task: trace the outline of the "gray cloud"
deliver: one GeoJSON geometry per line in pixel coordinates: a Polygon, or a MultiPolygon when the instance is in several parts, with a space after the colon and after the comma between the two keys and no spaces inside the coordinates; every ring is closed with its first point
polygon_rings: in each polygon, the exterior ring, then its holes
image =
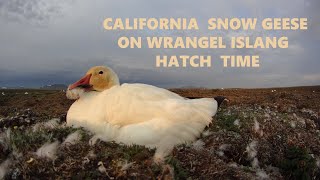
{"type": "Polygon", "coordinates": [[[43,0],[4,0],[0,1],[0,13],[1,17],[8,21],[13,21],[26,22],[34,24],[41,25],[46,22],[50,20],[52,18],[61,15],[63,9],[65,5],[69,4],[71,2],[70,0],[62,1],[53,0],[49,1],[43,0]]]}
{"type": "Polygon", "coordinates": [[[118,0],[93,2],[89,1],[57,1],[33,0],[29,1],[17,0],[2,0],[0,4],[0,86],[11,86],[18,85],[33,86],[56,83],[70,83],[82,76],[89,67],[96,65],[107,65],[113,68],[119,75],[122,82],[138,82],[158,85],[164,87],[198,86],[205,87],[263,87],[309,85],[320,84],[319,61],[319,26],[320,14],[318,10],[320,6],[318,0],[283,0],[257,1],[251,0],[211,1],[207,0],[195,3],[191,1],[149,1],[145,0],[131,1],[118,0]],[[273,49],[257,50],[243,49],[239,50],[227,49],[123,49],[117,48],[117,37],[124,36],[220,36],[225,37],[241,33],[251,37],[273,35],[278,36],[285,35],[289,37],[290,49],[273,49]],[[268,32],[260,30],[256,31],[206,31],[206,20],[211,17],[256,17],[260,18],[269,17],[309,17],[309,31],[268,32]],[[201,27],[200,31],[151,31],[147,30],[139,31],[105,31],[102,26],[102,20],[107,17],[196,17],[201,27]],[[190,54],[212,55],[214,67],[201,69],[183,68],[155,68],[155,58],[156,54],[190,54]],[[252,54],[259,54],[261,58],[261,67],[256,69],[222,68],[222,62],[218,57],[223,54],[237,54],[241,55],[252,54]]]}

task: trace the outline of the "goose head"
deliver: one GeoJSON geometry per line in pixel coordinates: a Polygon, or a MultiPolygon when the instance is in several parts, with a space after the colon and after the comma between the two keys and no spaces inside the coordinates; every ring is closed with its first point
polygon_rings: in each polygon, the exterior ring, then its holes
{"type": "Polygon", "coordinates": [[[71,90],[77,88],[82,88],[86,91],[96,91],[101,92],[119,84],[119,79],[115,72],[111,69],[107,67],[103,66],[95,66],[88,70],[85,76],[81,78],[81,79],[74,83],[69,86],[69,90],[71,90]]]}

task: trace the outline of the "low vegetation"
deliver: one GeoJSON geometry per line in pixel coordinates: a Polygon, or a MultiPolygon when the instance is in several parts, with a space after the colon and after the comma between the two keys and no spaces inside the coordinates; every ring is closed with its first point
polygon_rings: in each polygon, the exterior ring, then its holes
{"type": "Polygon", "coordinates": [[[58,97],[63,98],[63,92],[51,92],[40,95],[43,91],[37,92],[32,90],[29,95],[41,98],[48,97],[56,100],[50,104],[50,109],[41,108],[42,103],[26,106],[32,98],[27,97],[23,94],[16,95],[12,92],[10,98],[0,100],[0,158],[0,175],[7,179],[68,179],[72,178],[81,179],[186,179],[307,179],[320,179],[320,124],[318,124],[319,116],[317,110],[319,103],[311,98],[320,98],[319,92],[312,93],[315,89],[302,91],[298,88],[273,91],[269,93],[263,93],[258,90],[259,94],[237,90],[199,90],[188,91],[182,90],[177,92],[187,97],[202,96],[208,97],[216,94],[228,96],[231,102],[224,105],[213,119],[213,123],[205,131],[196,143],[181,145],[175,148],[164,164],[155,164],[152,160],[155,149],[148,149],[142,146],[127,146],[113,142],[106,142],[98,141],[94,144],[89,143],[93,135],[84,129],[65,127],[65,114],[70,103],[59,101],[58,97]],[[239,95],[244,100],[240,103],[238,99],[239,95]],[[75,136],[69,137],[76,132],[80,137],[75,136]]]}

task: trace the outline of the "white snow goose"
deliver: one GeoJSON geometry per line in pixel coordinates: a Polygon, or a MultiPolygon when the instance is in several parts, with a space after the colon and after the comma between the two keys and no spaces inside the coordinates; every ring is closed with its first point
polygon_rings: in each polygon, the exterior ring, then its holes
{"type": "Polygon", "coordinates": [[[212,118],[216,113],[219,106],[225,98],[221,96],[213,98],[189,99],[180,96],[168,90],[145,84],[124,84],[120,85],[118,77],[112,69],[104,66],[98,66],[90,69],[85,76],[75,83],[69,86],[67,93],[68,99],[77,99],[70,108],[67,115],[67,125],[78,127],[83,127],[95,134],[95,138],[98,138],[104,141],[114,141],[128,145],[143,145],[149,148],[156,148],[155,161],[161,162],[171,151],[175,145],[194,141],[199,137],[205,128],[212,122],[212,118]]]}

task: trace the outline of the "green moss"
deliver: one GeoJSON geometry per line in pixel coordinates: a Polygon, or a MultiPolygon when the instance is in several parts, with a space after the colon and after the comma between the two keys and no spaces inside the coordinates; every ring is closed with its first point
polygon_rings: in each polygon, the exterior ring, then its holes
{"type": "Polygon", "coordinates": [[[45,134],[42,132],[37,132],[18,130],[13,130],[11,135],[10,138],[11,145],[13,149],[19,152],[30,151],[28,150],[33,150],[39,147],[44,143],[50,140],[51,138],[51,134],[45,134]]]}
{"type": "Polygon", "coordinates": [[[120,152],[121,152],[122,156],[125,160],[131,161],[133,159],[141,153],[147,149],[143,146],[136,145],[128,146],[121,145],[119,148],[120,152]]]}
{"type": "Polygon", "coordinates": [[[81,136],[81,141],[89,141],[92,136],[93,135],[89,132],[83,129],[84,128],[80,128],[78,129],[81,136]]]}
{"type": "Polygon", "coordinates": [[[57,128],[46,130],[45,129],[44,133],[52,134],[53,140],[57,140],[55,139],[62,141],[62,139],[66,137],[71,133],[72,133],[79,129],[77,129],[70,127],[57,127],[57,128]]]}
{"type": "Polygon", "coordinates": [[[98,159],[108,158],[111,162],[113,160],[118,161],[119,159],[124,160],[130,162],[134,161],[139,162],[141,162],[154,154],[154,149],[149,149],[143,146],[136,145],[128,146],[123,144],[119,144],[114,142],[106,142],[100,141],[102,142],[99,142],[94,146],[99,147],[99,150],[95,150],[98,159]]]}
{"type": "Polygon", "coordinates": [[[283,171],[285,175],[291,179],[302,179],[307,180],[311,179],[312,176],[315,171],[316,167],[316,162],[314,158],[310,155],[308,153],[307,149],[293,146],[291,146],[286,150],[285,154],[285,158],[284,160],[280,162],[280,166],[283,171]]]}
{"type": "Polygon", "coordinates": [[[154,163],[151,165],[151,169],[153,173],[154,174],[160,174],[162,170],[162,167],[159,165],[154,163]]]}
{"type": "Polygon", "coordinates": [[[249,168],[251,167],[245,166],[244,165],[243,170],[246,172],[251,172],[253,171],[249,168]]]}
{"type": "Polygon", "coordinates": [[[216,125],[220,127],[220,128],[227,129],[225,130],[230,131],[239,132],[239,126],[234,125],[234,121],[240,118],[238,114],[225,114],[227,113],[223,111],[219,111],[216,117],[216,125]]]}
{"type": "Polygon", "coordinates": [[[171,156],[166,160],[166,164],[167,163],[173,167],[174,168],[174,172],[175,178],[177,180],[182,179],[186,179],[188,178],[188,174],[186,170],[182,167],[179,161],[175,158],[171,156]]]}
{"type": "Polygon", "coordinates": [[[71,133],[78,130],[70,127],[62,127],[64,128],[45,129],[33,132],[32,129],[21,130],[19,129],[13,129],[10,138],[10,143],[12,148],[17,151],[20,152],[34,151],[45,143],[48,142],[52,142],[56,140],[62,141],[62,139],[69,135],[71,133]]]}

